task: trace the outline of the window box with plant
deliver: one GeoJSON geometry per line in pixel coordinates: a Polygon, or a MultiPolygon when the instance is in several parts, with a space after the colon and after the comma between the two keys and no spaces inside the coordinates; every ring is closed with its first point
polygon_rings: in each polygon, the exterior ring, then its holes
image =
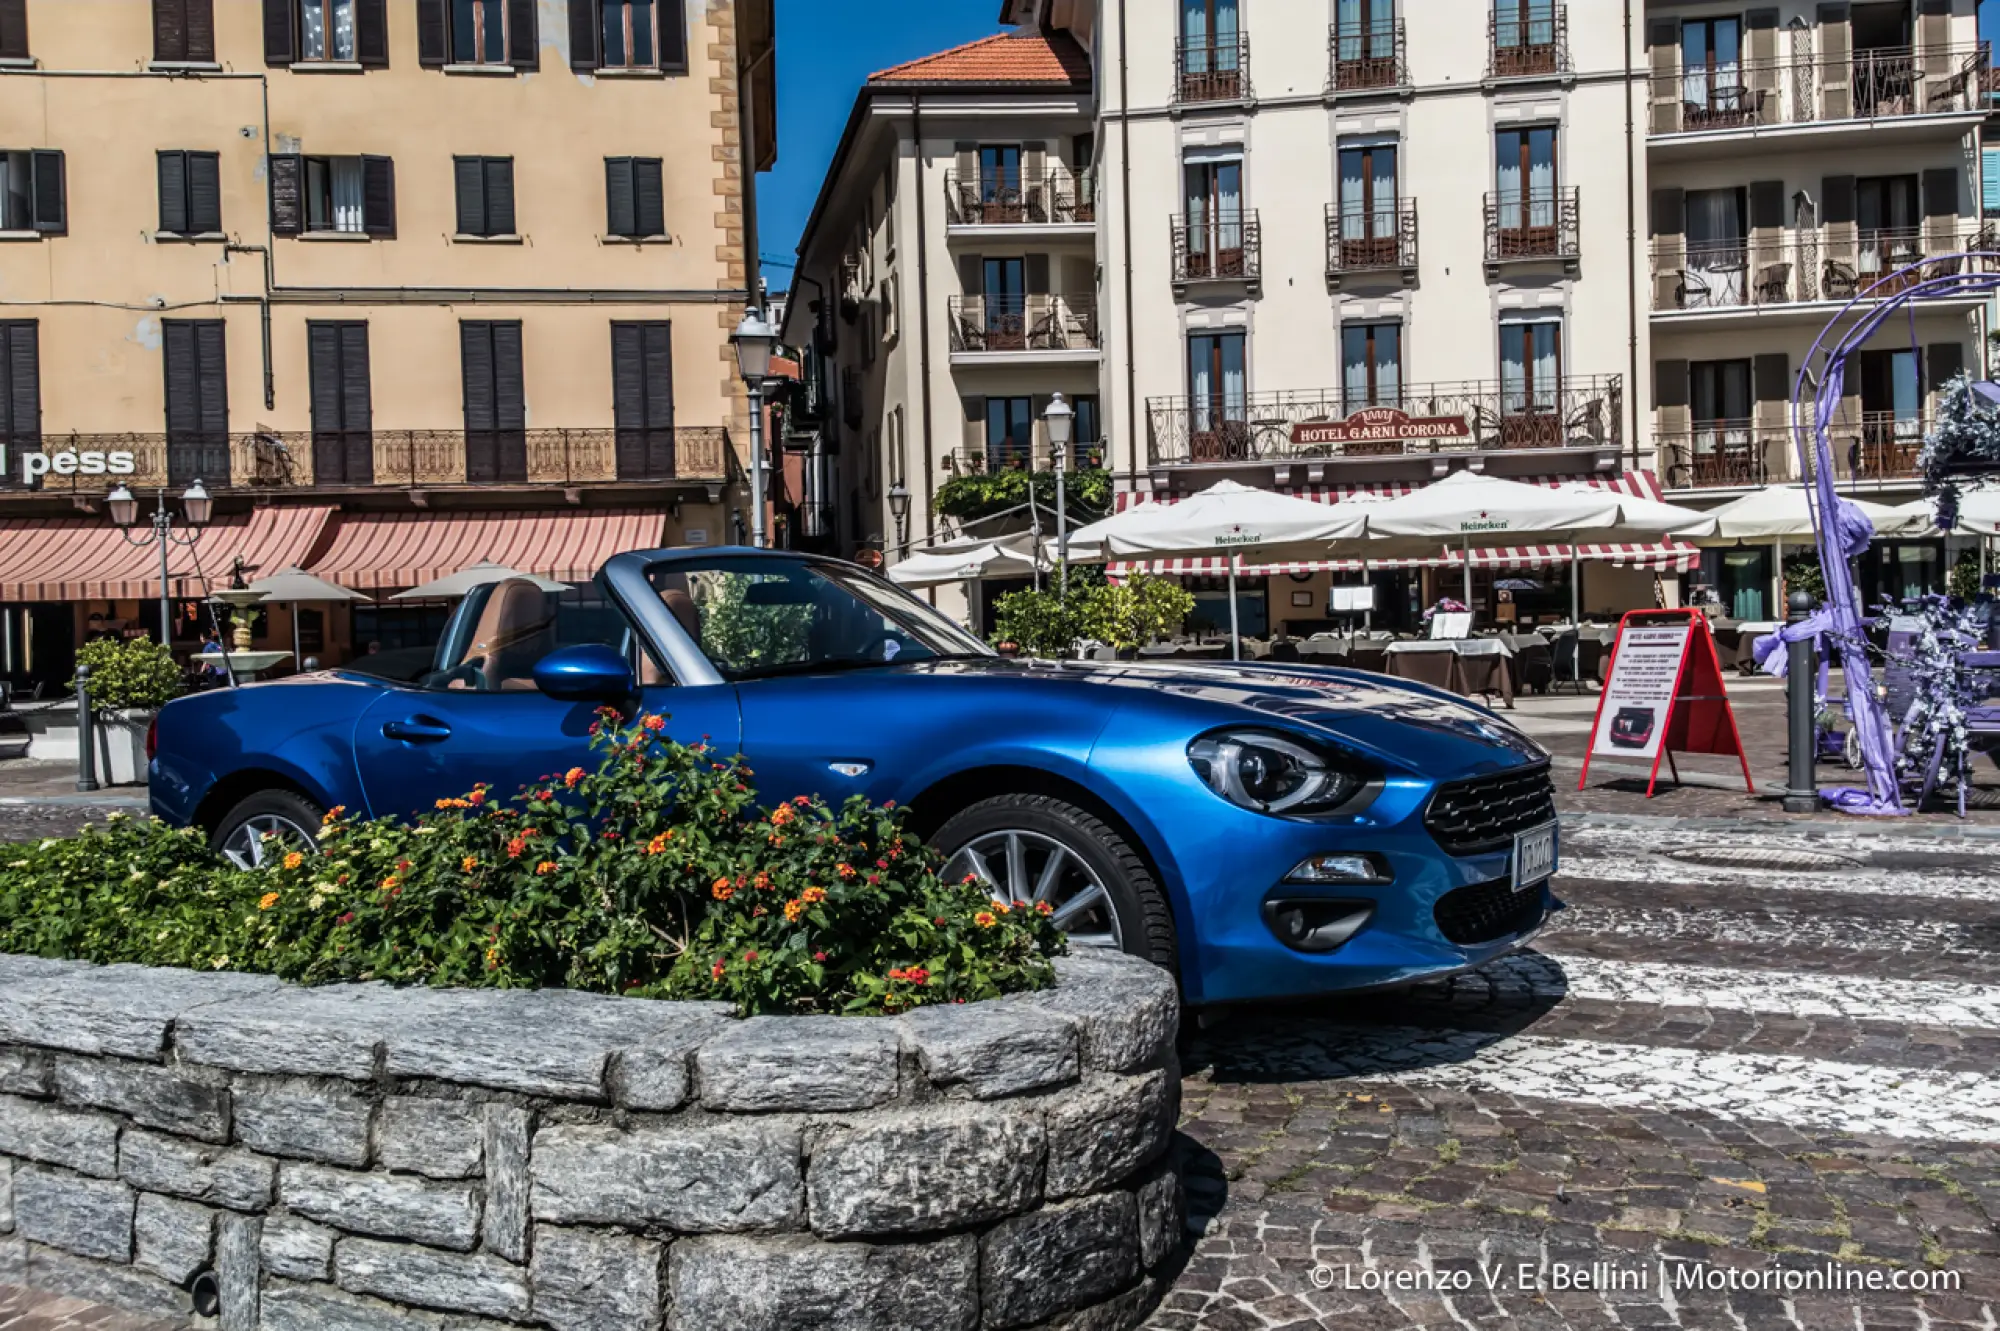
{"type": "Polygon", "coordinates": [[[144,638],[130,639],[101,638],[87,643],[77,652],[78,669],[88,668],[88,695],[96,725],[97,758],[101,774],[112,786],[144,783],[147,771],[146,736],[159,709],[183,691],[182,675],[168,648],[144,638]]]}

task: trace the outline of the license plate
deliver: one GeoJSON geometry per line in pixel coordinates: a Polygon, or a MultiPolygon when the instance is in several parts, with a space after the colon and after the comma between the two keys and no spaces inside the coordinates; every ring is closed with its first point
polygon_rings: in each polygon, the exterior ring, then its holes
{"type": "Polygon", "coordinates": [[[1548,825],[1516,834],[1513,859],[1513,890],[1521,892],[1544,883],[1555,874],[1557,866],[1557,825],[1548,825]]]}

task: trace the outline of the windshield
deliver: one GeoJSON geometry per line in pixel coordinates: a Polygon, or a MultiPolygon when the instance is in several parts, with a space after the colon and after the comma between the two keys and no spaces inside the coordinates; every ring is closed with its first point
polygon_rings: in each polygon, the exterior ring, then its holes
{"type": "Polygon", "coordinates": [[[654,567],[650,576],[652,587],[721,676],[732,681],[779,675],[873,668],[954,657],[991,655],[986,646],[931,608],[878,578],[837,564],[750,557],[720,556],[709,562],[678,561],[654,567]]]}

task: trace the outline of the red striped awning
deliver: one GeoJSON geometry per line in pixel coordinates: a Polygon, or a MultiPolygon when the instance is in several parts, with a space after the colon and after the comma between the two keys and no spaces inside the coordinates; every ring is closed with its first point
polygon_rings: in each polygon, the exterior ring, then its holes
{"type": "MultiPolygon", "coordinates": [[[[58,601],[153,598],[160,594],[158,545],[134,545],[106,519],[0,518],[0,601],[58,601]]],[[[192,549],[179,543],[192,529],[177,525],[169,552],[169,593],[176,598],[198,598],[228,586],[238,557],[251,578],[304,562],[320,543],[333,510],[326,506],[263,506],[246,513],[221,515],[201,530],[192,549]]],[[[151,534],[142,499],[142,519],[134,534],[151,534]]]]}
{"type": "Polygon", "coordinates": [[[666,513],[652,509],[565,509],[458,512],[440,511],[345,515],[325,553],[307,571],[356,590],[381,591],[418,586],[487,560],[566,583],[589,581],[609,557],[620,552],[658,548],[665,541],[666,513]]]}
{"type": "MultiPolygon", "coordinates": [[[[1684,573],[1699,567],[1699,550],[1683,542],[1587,544],[1575,548],[1575,557],[1609,564],[1684,573]]],[[[1564,544],[1473,549],[1470,560],[1475,568],[1520,569],[1566,564],[1572,560],[1572,548],[1564,544]]],[[[1657,474],[1644,469],[1613,475],[1519,477],[1522,483],[1557,487],[1579,483],[1655,501],[1664,500],[1657,474]]],[[[1110,565],[1112,576],[1134,571],[1164,575],[1222,577],[1230,571],[1227,557],[1200,557],[1110,565]]],[[[1282,493],[1320,503],[1338,503],[1360,496],[1394,498],[1422,488],[1409,483],[1371,485],[1286,487],[1282,493]]],[[[1241,576],[1260,576],[1327,571],[1359,572],[1365,561],[1350,559],[1281,564],[1243,565],[1241,576]]],[[[1463,552],[1441,548],[1438,556],[1428,558],[1372,560],[1365,563],[1368,569],[1459,568],[1465,563],[1463,552]]],[[[1116,511],[1123,511],[1144,498],[1132,491],[1116,495],[1116,511]]],[[[1154,496],[1154,502],[1177,503],[1187,495],[1154,496]]]]}

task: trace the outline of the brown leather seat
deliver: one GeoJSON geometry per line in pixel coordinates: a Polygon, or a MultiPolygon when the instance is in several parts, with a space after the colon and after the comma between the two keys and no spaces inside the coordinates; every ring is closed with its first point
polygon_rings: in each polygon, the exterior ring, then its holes
{"type": "MultiPolygon", "coordinates": [[[[698,647],[701,640],[701,625],[699,612],[689,593],[681,587],[670,586],[659,591],[660,599],[686,634],[698,647]]],[[[640,682],[642,686],[658,686],[672,682],[647,652],[641,652],[640,682]]]]}
{"type": "Polygon", "coordinates": [[[487,691],[521,691],[534,689],[533,668],[554,646],[554,609],[550,597],[529,580],[509,579],[496,586],[483,610],[464,663],[480,670],[487,691]]]}

